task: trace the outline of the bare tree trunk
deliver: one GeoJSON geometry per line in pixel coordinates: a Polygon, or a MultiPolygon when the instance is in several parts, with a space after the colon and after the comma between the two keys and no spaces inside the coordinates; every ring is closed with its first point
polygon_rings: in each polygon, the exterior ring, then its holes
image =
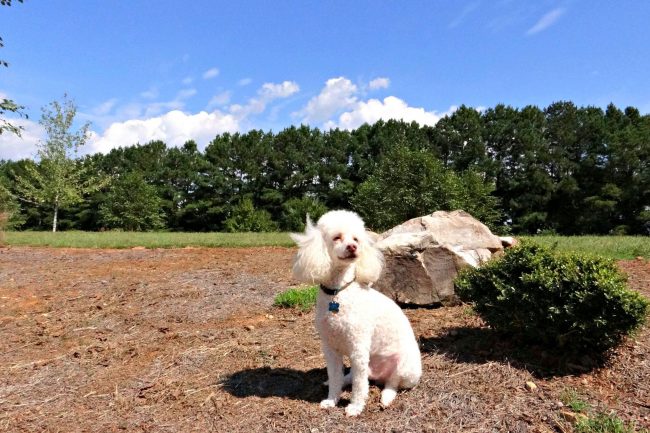
{"type": "Polygon", "coordinates": [[[59,209],[58,203],[55,203],[54,214],[53,221],[53,225],[52,232],[56,232],[58,215],[58,207],[59,209]]]}

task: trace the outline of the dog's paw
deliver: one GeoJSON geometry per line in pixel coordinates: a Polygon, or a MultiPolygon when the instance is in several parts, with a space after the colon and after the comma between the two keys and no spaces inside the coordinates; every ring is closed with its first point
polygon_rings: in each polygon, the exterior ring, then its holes
{"type": "Polygon", "coordinates": [[[364,408],[364,405],[356,404],[349,404],[345,409],[345,411],[346,415],[351,417],[360,415],[364,408]]]}
{"type": "Polygon", "coordinates": [[[386,388],[381,392],[381,396],[380,400],[383,407],[388,407],[394,400],[397,394],[397,391],[393,389],[387,388],[386,388]]]}
{"type": "Polygon", "coordinates": [[[328,409],[333,408],[335,407],[337,403],[335,400],[331,399],[325,399],[320,402],[320,407],[323,409],[328,409]]]}

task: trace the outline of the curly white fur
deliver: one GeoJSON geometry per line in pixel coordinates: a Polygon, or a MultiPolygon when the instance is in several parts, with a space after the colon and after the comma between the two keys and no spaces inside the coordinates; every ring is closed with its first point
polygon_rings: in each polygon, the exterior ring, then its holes
{"type": "Polygon", "coordinates": [[[419,348],[409,321],[400,308],[389,298],[371,288],[371,284],[379,278],[383,265],[383,258],[366,232],[363,221],[353,212],[339,210],[329,212],[322,216],[314,227],[308,217],[305,234],[291,234],[299,248],[293,267],[294,276],[302,281],[321,284],[332,289],[344,288],[333,297],[320,290],[316,307],[316,324],[327,365],[329,390],[327,398],[320,403],[323,408],[335,407],[346,384],[352,383],[351,403],[345,409],[347,416],[357,416],[363,411],[368,396],[369,378],[385,385],[380,397],[383,406],[391,405],[399,388],[412,388],[419,382],[422,370],[419,348]],[[350,358],[351,374],[343,377],[343,356],[350,358]],[[329,303],[333,300],[339,303],[339,312],[329,311],[329,303]]]}

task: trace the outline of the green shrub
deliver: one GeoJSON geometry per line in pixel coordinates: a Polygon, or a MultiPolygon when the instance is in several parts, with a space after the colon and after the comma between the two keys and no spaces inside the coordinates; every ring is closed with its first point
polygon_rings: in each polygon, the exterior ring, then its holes
{"type": "Polygon", "coordinates": [[[317,199],[306,196],[299,198],[292,198],[282,204],[282,229],[285,231],[300,232],[304,231],[305,227],[306,215],[309,215],[312,221],[316,221],[327,211],[327,207],[317,199]]]}
{"type": "Polygon", "coordinates": [[[161,209],[162,201],[158,194],[155,186],[148,183],[140,172],[130,172],[117,177],[112,183],[103,203],[99,206],[99,215],[101,223],[105,228],[129,231],[144,231],[161,229],[165,227],[164,215],[161,209]]]}
{"type": "Polygon", "coordinates": [[[253,202],[250,198],[244,198],[233,207],[229,216],[224,223],[226,232],[273,232],[278,230],[278,225],[273,221],[270,213],[263,209],[255,209],[253,202]]]}
{"type": "Polygon", "coordinates": [[[25,221],[25,217],[21,213],[21,209],[17,199],[9,190],[8,188],[1,183],[2,179],[0,177],[0,231],[16,229],[22,225],[25,221]]]}
{"type": "Polygon", "coordinates": [[[524,242],[517,247],[507,250],[503,257],[492,261],[480,268],[465,270],[456,280],[458,293],[462,300],[472,301],[478,314],[495,330],[522,337],[536,344],[552,348],[560,347],[568,351],[586,351],[601,353],[619,343],[624,336],[642,324],[648,311],[648,302],[636,292],[627,289],[625,276],[621,274],[613,261],[605,259],[571,254],[554,253],[544,247],[528,242],[524,242]]]}
{"type": "Polygon", "coordinates": [[[309,286],[311,287],[296,288],[292,288],[277,295],[274,300],[274,305],[279,307],[288,308],[296,308],[306,312],[312,309],[315,304],[319,288],[318,286],[309,286]]]}
{"type": "Polygon", "coordinates": [[[495,185],[476,172],[470,171],[459,174],[448,168],[430,152],[410,149],[405,146],[398,145],[388,151],[370,176],[358,186],[357,192],[351,199],[352,208],[361,215],[368,227],[378,231],[386,230],[407,220],[441,210],[452,210],[463,209],[492,229],[498,231],[501,215],[498,198],[492,195],[495,185]]]}
{"type": "Polygon", "coordinates": [[[9,217],[8,213],[4,212],[0,212],[0,246],[4,246],[5,238],[5,234],[4,234],[6,227],[7,222],[9,218],[9,217]]]}

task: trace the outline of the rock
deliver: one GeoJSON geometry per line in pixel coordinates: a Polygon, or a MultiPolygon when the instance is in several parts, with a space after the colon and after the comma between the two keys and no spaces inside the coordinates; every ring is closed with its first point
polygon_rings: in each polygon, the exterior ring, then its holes
{"type": "Polygon", "coordinates": [[[534,392],[538,390],[538,389],[537,385],[533,382],[531,381],[527,381],[525,385],[526,389],[529,391],[534,392]]]}
{"type": "Polygon", "coordinates": [[[579,422],[583,421],[588,419],[589,418],[585,415],[580,413],[576,413],[571,411],[565,410],[561,410],[559,414],[563,417],[562,418],[571,423],[576,424],[579,422]]]}
{"type": "Polygon", "coordinates": [[[379,234],[375,232],[370,230],[366,230],[366,232],[372,241],[375,242],[379,240],[379,234]]]}
{"type": "Polygon", "coordinates": [[[461,245],[468,250],[479,248],[486,248],[492,251],[502,250],[503,248],[500,238],[492,234],[486,226],[466,212],[459,210],[450,212],[444,211],[438,211],[426,216],[414,218],[379,235],[381,241],[395,234],[428,232],[433,235],[436,242],[440,244],[461,245]]]}
{"type": "Polygon", "coordinates": [[[412,219],[378,236],[377,247],[383,252],[385,259],[385,267],[379,280],[374,284],[375,288],[400,303],[427,306],[439,304],[446,305],[458,304],[453,282],[460,269],[469,266],[476,267],[490,259],[493,255],[502,253],[503,247],[502,240],[491,233],[487,227],[464,211],[451,212],[439,211],[429,215],[412,219]]]}
{"type": "Polygon", "coordinates": [[[245,329],[249,331],[252,331],[256,328],[252,325],[247,325],[246,324],[245,329]]]}
{"type": "Polygon", "coordinates": [[[519,242],[516,238],[508,236],[503,236],[499,238],[504,248],[508,248],[516,246],[519,242]]]}

